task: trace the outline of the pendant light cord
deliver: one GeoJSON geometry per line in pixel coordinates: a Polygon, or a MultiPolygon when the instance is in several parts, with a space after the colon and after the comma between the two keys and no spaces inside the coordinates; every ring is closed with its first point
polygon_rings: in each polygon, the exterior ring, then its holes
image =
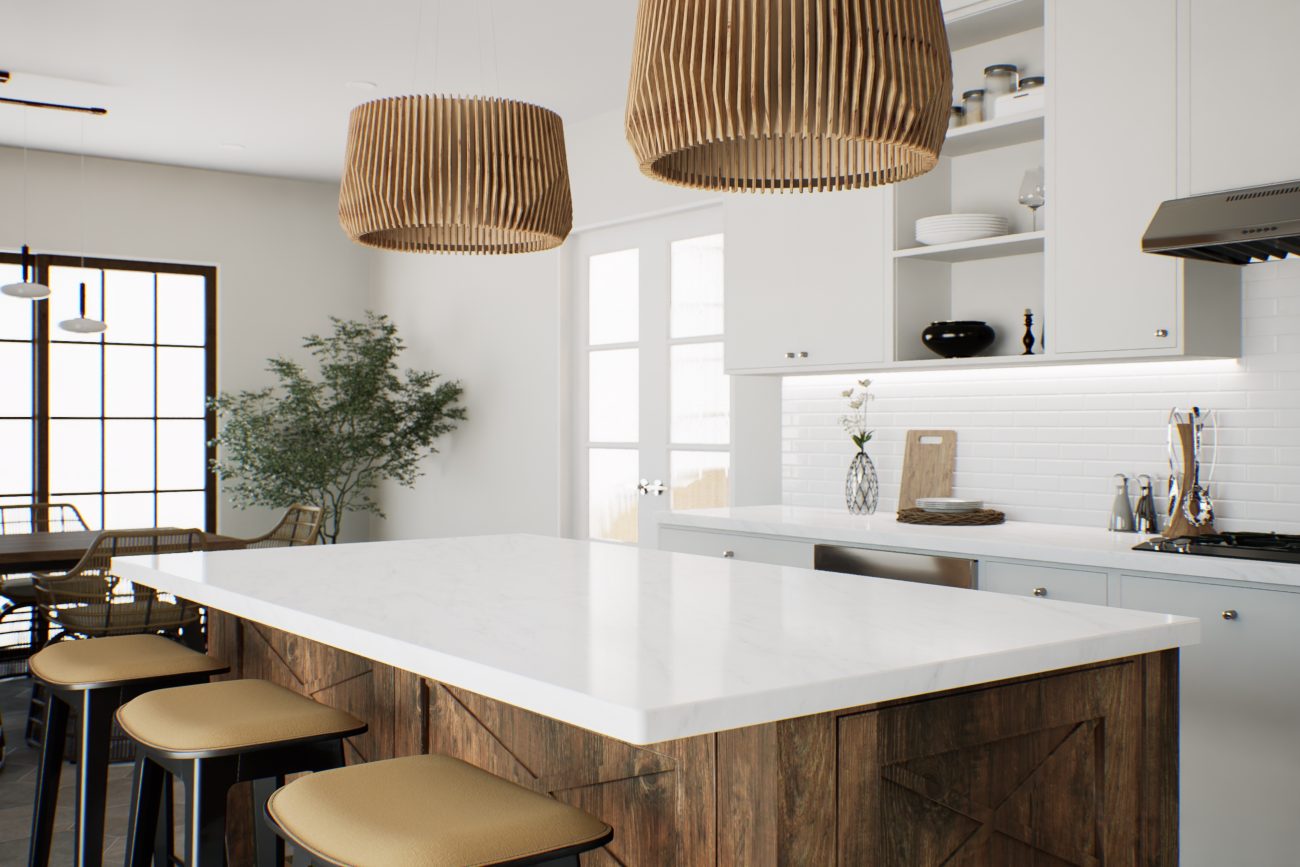
{"type": "Polygon", "coordinates": [[[413,96],[419,92],[419,73],[424,11],[424,0],[416,0],[417,12],[417,24],[414,35],[414,44],[410,91],[413,96]]]}
{"type": "MultiPolygon", "coordinates": [[[[85,270],[86,248],[86,205],[87,193],[85,167],[86,157],[85,134],[85,122],[84,117],[81,121],[80,136],[80,151],[79,182],[81,197],[79,212],[81,259],[81,268],[85,270]]],[[[84,283],[82,289],[82,304],[84,317],[84,283]]]]}

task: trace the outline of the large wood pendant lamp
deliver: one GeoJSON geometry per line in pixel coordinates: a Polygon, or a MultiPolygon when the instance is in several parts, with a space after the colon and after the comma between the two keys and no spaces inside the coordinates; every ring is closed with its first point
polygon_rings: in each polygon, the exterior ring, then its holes
{"type": "Polygon", "coordinates": [[[339,210],[341,224],[350,238],[364,245],[396,251],[489,254],[523,253],[548,249],[562,244],[572,227],[572,205],[561,117],[542,107],[511,100],[479,97],[405,96],[377,100],[357,106],[351,113],[339,210]]]}
{"type": "Polygon", "coordinates": [[[680,186],[721,191],[840,190],[894,183],[925,173],[935,166],[945,136],[952,90],[951,56],[939,0],[640,0],[626,119],[626,135],[646,175],[680,186]]]}

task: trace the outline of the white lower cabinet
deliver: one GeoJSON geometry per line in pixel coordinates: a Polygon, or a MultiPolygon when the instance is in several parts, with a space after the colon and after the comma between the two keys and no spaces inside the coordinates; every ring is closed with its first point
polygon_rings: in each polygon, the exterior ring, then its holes
{"type": "Polygon", "coordinates": [[[1120,579],[1121,598],[1112,602],[1123,607],[1196,617],[1201,620],[1202,643],[1182,650],[1180,663],[1181,729],[1181,826],[1180,863],[1186,867],[1220,867],[1224,865],[1277,866],[1300,864],[1300,593],[1219,585],[1124,574],[1120,579]]]}
{"type": "Polygon", "coordinates": [[[1107,572],[1037,565],[1029,563],[988,560],[979,560],[977,583],[978,589],[994,592],[1100,605],[1107,604],[1107,572]]]}
{"type": "Polygon", "coordinates": [[[659,550],[789,566],[813,568],[813,546],[811,542],[799,542],[756,536],[692,530],[661,526],[659,530],[659,550]]]}

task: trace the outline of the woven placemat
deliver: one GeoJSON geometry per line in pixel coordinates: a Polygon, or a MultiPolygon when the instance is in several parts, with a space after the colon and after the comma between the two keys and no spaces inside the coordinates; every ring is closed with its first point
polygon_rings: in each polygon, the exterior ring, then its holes
{"type": "Polygon", "coordinates": [[[931,513],[918,508],[900,509],[897,515],[899,522],[915,524],[957,526],[974,525],[994,525],[1004,523],[1005,514],[997,510],[987,509],[962,513],[931,513]]]}

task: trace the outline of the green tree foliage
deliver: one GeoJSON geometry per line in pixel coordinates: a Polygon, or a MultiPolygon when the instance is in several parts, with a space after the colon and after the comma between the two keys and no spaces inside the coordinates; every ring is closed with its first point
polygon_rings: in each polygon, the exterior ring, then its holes
{"type": "Polygon", "coordinates": [[[269,360],[268,370],[278,378],[278,386],[218,396],[208,404],[217,412],[221,427],[216,443],[220,451],[211,468],[223,482],[223,490],[239,508],[262,506],[283,509],[296,502],[320,505],[325,511],[323,534],[330,543],[337,541],[343,516],[349,512],[384,513],[371,496],[380,482],[388,478],[410,488],[422,473],[419,464],[424,455],[438,452],[432,443],[467,417],[458,402],[464,390],[456,380],[437,383],[438,373],[399,369],[397,359],[405,346],[387,316],[368,313],[362,322],[332,318],[333,334],[308,336],[303,343],[319,366],[319,379],[312,379],[299,363],[280,357],[269,360]]]}

